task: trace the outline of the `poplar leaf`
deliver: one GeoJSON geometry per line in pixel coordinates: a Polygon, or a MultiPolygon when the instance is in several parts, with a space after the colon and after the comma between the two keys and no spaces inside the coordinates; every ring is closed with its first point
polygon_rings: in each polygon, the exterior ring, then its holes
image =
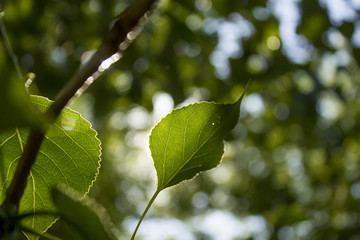
{"type": "MultiPolygon", "coordinates": [[[[49,128],[43,141],[35,163],[31,170],[25,191],[20,203],[19,209],[20,213],[49,212],[54,212],[56,209],[52,201],[50,190],[53,185],[63,184],[74,189],[82,194],[87,193],[97,175],[99,166],[101,149],[100,148],[100,140],[96,137],[97,133],[91,128],[91,124],[78,113],[66,107],[54,124],[49,128]]],[[[29,132],[27,129],[16,129],[2,132],[0,136],[0,202],[4,201],[6,189],[9,185],[15,171],[17,164],[27,140],[29,132]]],[[[38,232],[45,232],[57,218],[50,216],[39,216],[35,215],[23,221],[24,226],[34,229],[38,232]]],[[[46,98],[33,95],[31,99],[34,105],[42,111],[46,110],[52,102],[46,98]]],[[[27,234],[28,239],[36,239],[39,237],[27,234]]]]}
{"type": "Polygon", "coordinates": [[[220,162],[224,152],[224,138],[235,126],[238,120],[242,96],[235,104],[219,104],[211,102],[206,102],[196,103],[174,110],[160,121],[153,129],[150,138],[150,149],[157,175],[158,184],[157,191],[158,192],[166,188],[177,184],[184,180],[191,179],[200,172],[208,170],[217,166],[220,162]]]}

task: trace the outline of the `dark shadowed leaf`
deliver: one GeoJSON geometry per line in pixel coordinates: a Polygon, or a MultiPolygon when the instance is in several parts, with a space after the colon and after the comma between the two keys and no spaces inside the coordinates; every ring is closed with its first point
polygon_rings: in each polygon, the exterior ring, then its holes
{"type": "Polygon", "coordinates": [[[31,127],[36,128],[41,127],[44,122],[44,117],[36,110],[35,106],[31,103],[29,95],[26,93],[25,88],[17,79],[7,76],[3,76],[0,73],[0,130],[13,127],[31,127]]]}
{"type": "Polygon", "coordinates": [[[81,199],[81,195],[73,191],[67,190],[63,192],[55,188],[51,191],[52,195],[53,201],[57,207],[62,219],[75,229],[84,240],[106,240],[115,239],[111,232],[112,225],[109,217],[104,208],[103,208],[97,204],[92,200],[85,198],[81,199]]]}

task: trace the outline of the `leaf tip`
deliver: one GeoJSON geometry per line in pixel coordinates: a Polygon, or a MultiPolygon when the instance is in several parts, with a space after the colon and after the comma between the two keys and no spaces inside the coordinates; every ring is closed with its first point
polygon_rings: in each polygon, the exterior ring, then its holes
{"type": "Polygon", "coordinates": [[[245,88],[242,94],[239,98],[236,103],[241,104],[242,101],[244,97],[248,90],[250,84],[252,80],[250,79],[249,79],[245,86],[245,88]]]}

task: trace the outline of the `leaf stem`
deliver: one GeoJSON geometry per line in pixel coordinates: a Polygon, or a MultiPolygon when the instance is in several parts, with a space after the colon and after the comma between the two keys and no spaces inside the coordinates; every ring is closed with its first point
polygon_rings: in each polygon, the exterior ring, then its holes
{"type": "Polygon", "coordinates": [[[156,191],[153,195],[147,206],[144,211],[132,235],[131,240],[134,240],[137,232],[143,220],[150,208],[156,198],[160,192],[162,190],[156,190],[156,191]]]}

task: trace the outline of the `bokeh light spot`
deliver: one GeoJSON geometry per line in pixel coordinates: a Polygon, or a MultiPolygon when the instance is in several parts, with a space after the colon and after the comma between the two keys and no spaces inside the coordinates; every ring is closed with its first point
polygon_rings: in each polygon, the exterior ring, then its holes
{"type": "Polygon", "coordinates": [[[244,110],[254,117],[256,118],[262,116],[263,112],[264,114],[265,107],[264,102],[260,94],[254,93],[246,97],[242,105],[243,105],[244,110]]]}
{"type": "Polygon", "coordinates": [[[199,11],[203,11],[204,12],[210,10],[212,6],[212,4],[211,0],[196,0],[195,2],[195,6],[199,11]]]}
{"type": "Polygon", "coordinates": [[[197,31],[201,29],[203,25],[203,21],[202,20],[198,15],[194,14],[190,14],[190,15],[186,17],[185,21],[186,25],[189,29],[193,31],[197,31]]]}
{"type": "Polygon", "coordinates": [[[275,116],[278,120],[284,120],[288,118],[290,112],[289,107],[285,104],[284,103],[280,103],[276,105],[274,110],[275,116]]]}
{"type": "Polygon", "coordinates": [[[252,55],[248,58],[247,63],[247,67],[248,71],[254,74],[264,73],[266,71],[267,67],[267,63],[265,59],[260,55],[252,55]]]}
{"type": "Polygon", "coordinates": [[[267,46],[269,49],[274,51],[279,49],[281,44],[279,38],[275,36],[270,36],[267,40],[267,46]]]}

